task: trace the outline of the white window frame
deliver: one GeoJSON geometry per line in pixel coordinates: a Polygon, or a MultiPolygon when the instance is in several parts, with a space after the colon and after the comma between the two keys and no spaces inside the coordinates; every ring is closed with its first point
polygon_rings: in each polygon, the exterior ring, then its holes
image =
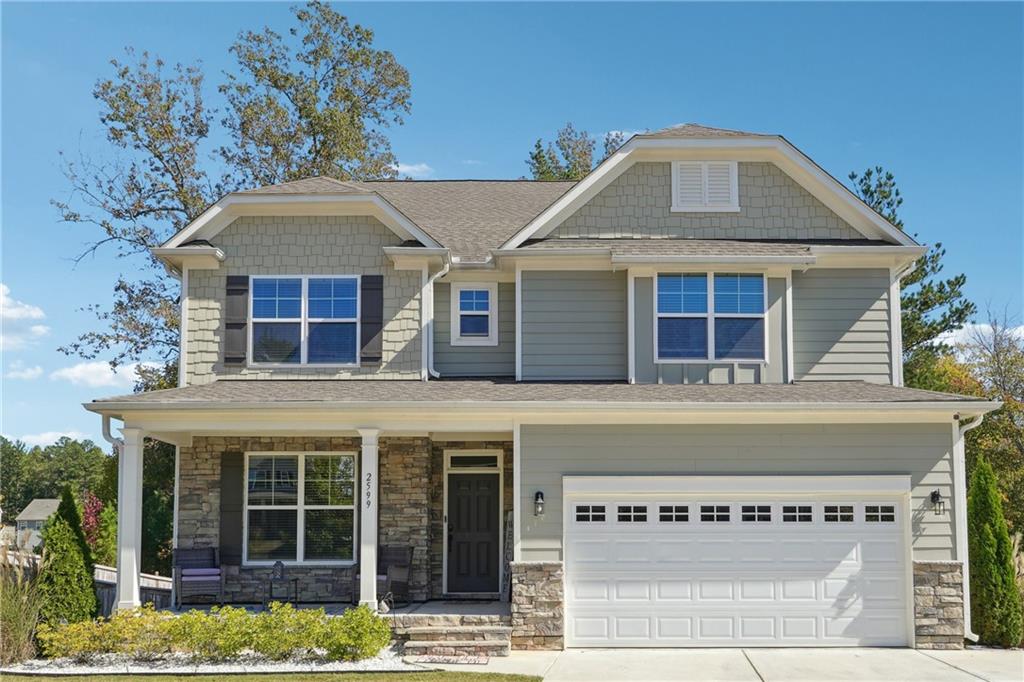
{"type": "Polygon", "coordinates": [[[248,472],[251,457],[288,457],[293,456],[298,458],[298,485],[296,505],[253,505],[252,510],[275,509],[296,511],[296,559],[291,561],[283,560],[283,565],[306,566],[352,566],[358,564],[359,534],[358,484],[359,480],[359,453],[352,451],[254,451],[245,453],[244,459],[243,480],[244,486],[242,544],[242,566],[273,566],[277,561],[259,560],[248,560],[248,534],[250,506],[248,500],[249,485],[248,472]],[[324,560],[306,561],[301,558],[304,554],[304,532],[305,512],[306,510],[329,509],[353,510],[353,543],[351,560],[324,560]],[[344,456],[353,458],[353,503],[349,505],[305,505],[304,495],[305,481],[305,456],[344,456]]]}
{"type": "Polygon", "coordinates": [[[671,163],[671,181],[672,187],[670,211],[676,213],[696,213],[727,212],[736,213],[740,212],[738,193],[738,165],[737,161],[719,160],[706,160],[704,161],[675,161],[671,163]],[[730,167],[730,204],[726,206],[719,205],[709,206],[707,202],[708,180],[708,163],[728,163],[730,167]],[[684,165],[691,166],[699,165],[701,169],[702,194],[703,200],[701,204],[685,204],[680,201],[678,186],[679,169],[684,165]]]}
{"type": "Polygon", "coordinates": [[[767,365],[769,360],[768,282],[766,272],[747,272],[730,270],[697,272],[663,271],[656,272],[653,279],[653,355],[655,364],[754,364],[767,365]],[[707,319],[707,356],[703,358],[661,358],[659,354],[658,329],[658,320],[662,318],[690,318],[707,319]],[[763,338],[764,358],[724,358],[720,359],[715,357],[715,328],[717,318],[759,318],[763,320],[763,338]],[[661,313],[658,309],[658,280],[661,275],[678,275],[705,275],[707,285],[707,313],[661,313]],[[716,275],[759,275],[762,279],[762,314],[743,313],[726,313],[716,314],[714,306],[714,279],[716,275]]]}
{"type": "Polygon", "coordinates": [[[315,275],[255,275],[250,277],[247,334],[247,366],[255,368],[354,368],[360,366],[361,338],[361,274],[317,274],[315,275]],[[308,333],[309,323],[356,323],[355,335],[356,343],[354,363],[308,363],[308,333]],[[308,318],[308,283],[310,279],[354,279],[356,283],[356,305],[355,318],[308,318]],[[265,362],[255,362],[253,354],[253,340],[254,326],[258,323],[300,323],[300,359],[299,363],[265,362]],[[253,311],[254,306],[255,282],[259,280],[273,280],[276,279],[301,279],[300,306],[300,318],[255,318],[253,311]]]}
{"type": "Polygon", "coordinates": [[[498,282],[454,282],[450,285],[451,289],[450,304],[451,311],[450,328],[450,346],[498,346],[498,282]],[[460,332],[460,320],[461,312],[459,307],[460,293],[465,290],[487,290],[489,307],[487,314],[489,321],[488,332],[487,336],[462,336],[460,332]]]}

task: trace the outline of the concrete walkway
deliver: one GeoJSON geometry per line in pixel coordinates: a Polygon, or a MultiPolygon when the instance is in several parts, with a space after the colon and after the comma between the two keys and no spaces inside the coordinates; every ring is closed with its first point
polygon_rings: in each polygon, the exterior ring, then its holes
{"type": "Polygon", "coordinates": [[[541,676],[547,682],[696,682],[827,682],[831,681],[886,682],[1024,682],[1024,651],[975,648],[962,651],[928,652],[909,649],[842,649],[634,649],[570,650],[559,652],[514,652],[508,658],[492,658],[488,664],[437,666],[448,670],[519,674],[541,676]]]}

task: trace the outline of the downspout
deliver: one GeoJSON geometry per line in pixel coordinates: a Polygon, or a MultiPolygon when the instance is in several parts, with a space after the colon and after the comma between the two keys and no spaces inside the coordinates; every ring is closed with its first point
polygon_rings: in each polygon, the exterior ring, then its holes
{"type": "Polygon", "coordinates": [[[964,637],[972,642],[978,642],[979,636],[971,630],[970,579],[967,533],[967,503],[965,449],[965,434],[983,423],[985,414],[981,414],[972,421],[959,425],[959,415],[955,415],[955,427],[958,439],[954,449],[954,484],[956,499],[956,515],[957,557],[961,562],[964,602],[963,606],[964,622],[964,637]]]}
{"type": "Polygon", "coordinates": [[[104,439],[112,445],[118,456],[123,452],[124,442],[122,438],[117,438],[112,435],[110,426],[111,418],[109,415],[102,415],[102,435],[104,439]]]}
{"type": "Polygon", "coordinates": [[[440,378],[440,374],[434,369],[434,326],[435,322],[434,299],[434,282],[441,277],[447,274],[451,267],[451,258],[449,254],[443,261],[442,268],[428,279],[425,289],[425,294],[428,298],[429,309],[428,332],[427,336],[428,350],[427,357],[428,361],[427,366],[428,372],[427,381],[431,377],[436,378],[440,378]]]}

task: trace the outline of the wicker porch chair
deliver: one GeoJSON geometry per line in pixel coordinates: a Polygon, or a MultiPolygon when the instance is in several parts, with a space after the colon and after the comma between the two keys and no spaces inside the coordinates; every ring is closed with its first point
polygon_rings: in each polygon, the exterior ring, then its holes
{"type": "MultiPolygon", "coordinates": [[[[377,567],[376,576],[378,599],[390,594],[394,602],[407,604],[411,602],[409,588],[414,548],[410,546],[382,546],[378,548],[377,567]]],[[[358,569],[353,575],[352,592],[352,603],[356,604],[359,600],[359,591],[360,573],[358,569]]]]}
{"type": "Polygon", "coordinates": [[[218,604],[223,604],[225,571],[219,560],[219,548],[212,547],[188,549],[176,548],[173,552],[173,577],[176,599],[175,607],[180,610],[183,597],[200,595],[214,597],[218,604]]]}

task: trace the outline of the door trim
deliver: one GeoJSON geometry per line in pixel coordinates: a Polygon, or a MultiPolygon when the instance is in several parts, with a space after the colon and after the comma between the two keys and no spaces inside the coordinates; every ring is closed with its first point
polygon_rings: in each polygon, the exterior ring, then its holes
{"type": "Polygon", "coordinates": [[[500,595],[504,577],[504,487],[503,483],[504,475],[503,449],[445,449],[443,455],[442,558],[442,595],[476,595],[482,593],[474,592],[453,592],[448,590],[448,543],[447,520],[448,511],[449,473],[498,475],[498,551],[498,588],[493,594],[500,595]],[[492,468],[460,468],[451,466],[451,458],[453,456],[476,455],[493,455],[496,459],[496,466],[492,468]]]}

